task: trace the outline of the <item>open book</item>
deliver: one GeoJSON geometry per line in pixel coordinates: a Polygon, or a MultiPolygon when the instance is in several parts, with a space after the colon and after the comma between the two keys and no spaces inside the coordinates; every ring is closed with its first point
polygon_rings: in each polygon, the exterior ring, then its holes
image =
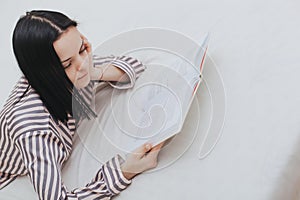
{"type": "Polygon", "coordinates": [[[139,58],[143,55],[147,55],[148,61],[141,60],[147,67],[141,76],[136,81],[134,88],[127,90],[114,90],[111,97],[110,108],[107,112],[111,112],[110,116],[107,120],[102,118],[99,122],[104,135],[113,145],[126,152],[130,152],[145,143],[150,142],[153,146],[179,133],[182,128],[192,102],[201,82],[204,63],[209,40],[209,34],[207,34],[197,49],[192,49],[188,50],[194,61],[193,63],[181,56],[167,50],[154,48],[144,48],[130,53],[130,56],[139,58]]]}

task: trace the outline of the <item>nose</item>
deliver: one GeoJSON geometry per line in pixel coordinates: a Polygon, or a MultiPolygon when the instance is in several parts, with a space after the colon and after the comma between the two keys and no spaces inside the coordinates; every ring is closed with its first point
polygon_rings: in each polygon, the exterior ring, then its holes
{"type": "Polygon", "coordinates": [[[87,65],[87,61],[88,61],[86,56],[78,56],[78,58],[77,63],[78,63],[76,67],[76,70],[79,71],[86,66],[84,65],[87,65]]]}

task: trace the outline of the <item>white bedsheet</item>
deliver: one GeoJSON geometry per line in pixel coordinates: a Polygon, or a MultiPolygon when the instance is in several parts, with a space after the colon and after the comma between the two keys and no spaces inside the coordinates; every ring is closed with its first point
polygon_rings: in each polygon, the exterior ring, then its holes
{"type": "MultiPolygon", "coordinates": [[[[60,2],[56,0],[49,2],[31,0],[26,2],[6,1],[2,3],[1,21],[3,38],[1,36],[1,58],[2,71],[0,75],[1,99],[3,103],[19,74],[12,52],[11,41],[11,32],[18,16],[29,10],[36,8],[55,9],[65,12],[81,22],[80,29],[95,47],[106,39],[121,32],[143,27],[159,27],[173,29],[189,36],[198,42],[206,31],[211,31],[211,40],[208,53],[209,57],[205,70],[208,85],[202,84],[203,90],[216,84],[213,94],[221,94],[218,82],[223,79],[226,97],[225,105],[226,109],[225,125],[222,130],[222,136],[212,153],[203,159],[199,159],[199,150],[202,139],[200,125],[199,134],[191,145],[185,141],[189,148],[182,154],[181,140],[177,139],[178,143],[170,143],[162,152],[159,158],[161,166],[171,158],[180,157],[167,167],[137,176],[130,187],[121,193],[116,199],[199,199],[212,200],[221,199],[266,200],[297,199],[300,186],[300,106],[299,51],[300,19],[299,12],[300,2],[293,0],[258,1],[260,0],[196,1],[189,0],[141,1],[136,0],[122,1],[115,0],[104,2],[92,1],[88,3],[69,1],[60,2]],[[214,72],[209,70],[218,70],[219,74],[214,72]],[[207,68],[208,64],[215,67],[207,68]]],[[[76,147],[70,160],[64,169],[64,179],[69,188],[83,185],[92,178],[104,158],[92,151],[93,146],[85,147],[76,138],[75,143],[76,147]]],[[[188,117],[198,116],[199,122],[204,123],[214,113],[210,106],[203,106],[200,116],[195,109],[188,117]]],[[[209,105],[211,97],[198,93],[197,98],[202,99],[203,105],[209,105]]],[[[193,130],[197,127],[195,122],[187,120],[185,130],[193,130]]],[[[215,109],[223,109],[222,100],[215,105],[215,109]]],[[[0,200],[3,195],[0,190],[0,200]]],[[[23,186],[30,187],[27,183],[23,186]]],[[[212,131],[214,126],[209,127],[212,131]]]]}

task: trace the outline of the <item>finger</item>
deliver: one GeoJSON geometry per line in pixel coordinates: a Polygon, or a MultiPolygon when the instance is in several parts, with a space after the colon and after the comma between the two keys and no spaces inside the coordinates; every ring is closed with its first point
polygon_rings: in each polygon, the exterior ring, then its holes
{"type": "Polygon", "coordinates": [[[163,146],[165,142],[165,141],[162,142],[153,147],[151,150],[151,151],[155,150],[153,151],[157,150],[160,150],[163,146]]]}
{"type": "Polygon", "coordinates": [[[87,38],[83,35],[81,35],[81,37],[84,41],[84,45],[87,49],[87,52],[91,52],[92,51],[92,47],[91,43],[89,43],[87,38]]]}
{"type": "Polygon", "coordinates": [[[85,41],[87,42],[89,40],[83,35],[81,35],[81,38],[85,41]]]}
{"type": "Polygon", "coordinates": [[[152,147],[153,146],[149,143],[146,143],[144,144],[136,149],[136,150],[133,151],[134,154],[138,154],[139,157],[141,157],[145,155],[145,153],[149,151],[152,147]]]}
{"type": "Polygon", "coordinates": [[[91,42],[90,44],[87,40],[83,42],[85,43],[84,44],[88,53],[90,53],[92,51],[91,42]]]}
{"type": "Polygon", "coordinates": [[[147,157],[149,157],[153,159],[157,159],[156,158],[158,155],[160,151],[164,144],[164,142],[161,142],[161,143],[155,146],[151,149],[152,150],[148,152],[147,157]]]}

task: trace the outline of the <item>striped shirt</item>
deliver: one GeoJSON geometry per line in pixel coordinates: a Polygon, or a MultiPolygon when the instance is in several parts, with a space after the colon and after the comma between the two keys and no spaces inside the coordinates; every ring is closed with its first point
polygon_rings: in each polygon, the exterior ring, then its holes
{"type": "MultiPolygon", "coordinates": [[[[0,190],[12,181],[19,176],[28,175],[40,199],[109,199],[123,190],[132,182],[124,177],[120,169],[120,165],[124,161],[120,155],[117,155],[103,165],[89,183],[82,187],[68,191],[63,183],[61,176],[61,170],[64,164],[70,156],[72,149],[72,139],[79,123],[69,113],[67,123],[60,122],[56,123],[43,103],[38,94],[29,84],[25,76],[21,76],[5,103],[0,114],[0,190]]],[[[129,77],[131,81],[124,83],[120,83],[107,81],[111,86],[120,89],[132,88],[136,80],[146,68],[141,62],[134,58],[125,56],[118,57],[114,56],[101,57],[93,55],[93,61],[94,67],[110,63],[124,71],[129,77]]],[[[95,86],[98,81],[92,81],[84,88],[80,89],[80,92],[89,105],[94,97],[95,86]]]]}

